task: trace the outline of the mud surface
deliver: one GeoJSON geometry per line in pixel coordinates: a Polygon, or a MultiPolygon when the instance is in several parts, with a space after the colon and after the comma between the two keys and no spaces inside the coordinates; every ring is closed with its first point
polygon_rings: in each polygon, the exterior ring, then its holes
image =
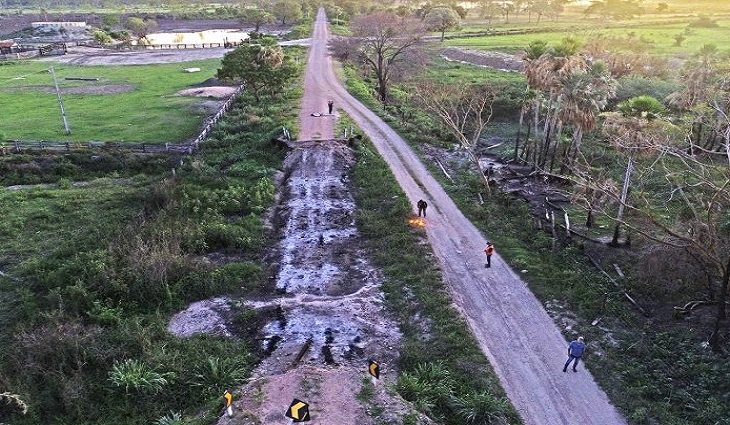
{"type": "Polygon", "coordinates": [[[504,71],[519,72],[523,70],[523,63],[520,57],[500,52],[490,51],[486,51],[470,50],[458,48],[447,48],[442,52],[441,57],[449,61],[464,63],[482,67],[495,69],[504,71]]]}

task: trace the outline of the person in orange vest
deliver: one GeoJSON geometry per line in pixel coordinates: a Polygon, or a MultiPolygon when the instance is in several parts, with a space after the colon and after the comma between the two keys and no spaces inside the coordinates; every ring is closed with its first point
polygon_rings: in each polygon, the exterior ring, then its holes
{"type": "Polygon", "coordinates": [[[487,261],[486,265],[485,263],[485,268],[490,268],[491,266],[491,257],[494,252],[494,247],[491,242],[488,241],[486,247],[484,251],[486,255],[487,261]]]}

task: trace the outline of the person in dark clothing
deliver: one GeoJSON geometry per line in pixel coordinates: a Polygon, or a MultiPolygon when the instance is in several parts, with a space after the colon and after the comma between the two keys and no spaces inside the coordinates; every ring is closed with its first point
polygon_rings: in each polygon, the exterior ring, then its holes
{"type": "Polygon", "coordinates": [[[333,108],[334,102],[331,100],[329,100],[328,103],[328,110],[330,115],[333,114],[333,108]]]}
{"type": "Polygon", "coordinates": [[[491,257],[494,252],[494,247],[491,242],[488,241],[486,247],[484,251],[486,255],[487,261],[485,265],[485,268],[490,268],[491,266],[491,257]]]}
{"type": "Polygon", "coordinates": [[[420,218],[421,216],[426,217],[426,210],[428,206],[428,205],[425,200],[420,199],[417,203],[418,214],[420,218]]]}
{"type": "Polygon", "coordinates": [[[568,368],[571,362],[574,362],[572,370],[575,372],[577,372],[576,368],[581,358],[584,353],[586,346],[583,337],[579,337],[577,340],[573,341],[569,344],[568,351],[568,359],[564,365],[563,372],[567,372],[567,368],[568,368]]]}

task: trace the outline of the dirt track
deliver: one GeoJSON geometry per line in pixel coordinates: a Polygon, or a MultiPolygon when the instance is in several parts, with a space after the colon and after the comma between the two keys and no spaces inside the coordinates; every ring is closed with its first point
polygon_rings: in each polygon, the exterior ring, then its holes
{"type": "Polygon", "coordinates": [[[487,240],[463,215],[404,140],[371,111],[347,93],[335,73],[327,51],[328,32],[325,13],[321,9],[316,23],[310,56],[311,75],[306,78],[307,92],[319,94],[304,99],[300,140],[306,140],[331,135],[333,119],[309,117],[311,112],[323,112],[327,98],[332,98],[337,106],[346,111],[371,139],[392,170],[401,186],[413,202],[422,197],[430,202],[427,230],[429,239],[440,261],[455,302],[466,318],[482,349],[490,360],[510,398],[527,425],[593,424],[598,425],[621,425],[626,423],[587,371],[581,367],[579,373],[564,374],[561,370],[565,357],[567,343],[541,304],[530,291],[525,282],[496,255],[491,269],[485,269],[483,248],[487,240]]]}

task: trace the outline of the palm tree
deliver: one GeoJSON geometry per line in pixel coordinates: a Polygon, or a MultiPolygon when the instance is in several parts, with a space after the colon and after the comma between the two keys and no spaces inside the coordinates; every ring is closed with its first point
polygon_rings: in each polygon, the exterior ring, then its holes
{"type": "Polygon", "coordinates": [[[713,83],[717,75],[716,65],[718,57],[718,50],[715,44],[705,44],[687,65],[682,73],[682,81],[686,82],[682,89],[669,95],[667,99],[671,105],[681,110],[688,112],[691,118],[691,134],[689,152],[693,155],[694,146],[701,144],[704,122],[713,118],[711,113],[706,107],[712,97],[713,91],[713,83]]]}
{"type": "Polygon", "coordinates": [[[561,81],[561,89],[558,96],[561,107],[559,114],[561,120],[572,124],[573,128],[572,140],[565,150],[563,156],[561,168],[561,174],[572,164],[578,151],[579,151],[584,134],[592,130],[596,125],[597,116],[606,106],[609,100],[615,96],[617,84],[602,62],[592,62],[587,70],[582,70],[566,75],[561,81]]]}
{"type": "Polygon", "coordinates": [[[618,247],[620,234],[620,227],[624,219],[624,214],[634,168],[636,155],[655,143],[655,139],[659,137],[666,137],[667,133],[663,120],[659,119],[665,108],[657,99],[649,96],[638,96],[619,104],[619,112],[607,114],[603,129],[604,133],[608,136],[614,146],[620,151],[626,152],[628,157],[627,165],[625,170],[613,237],[610,245],[618,247]]]}

